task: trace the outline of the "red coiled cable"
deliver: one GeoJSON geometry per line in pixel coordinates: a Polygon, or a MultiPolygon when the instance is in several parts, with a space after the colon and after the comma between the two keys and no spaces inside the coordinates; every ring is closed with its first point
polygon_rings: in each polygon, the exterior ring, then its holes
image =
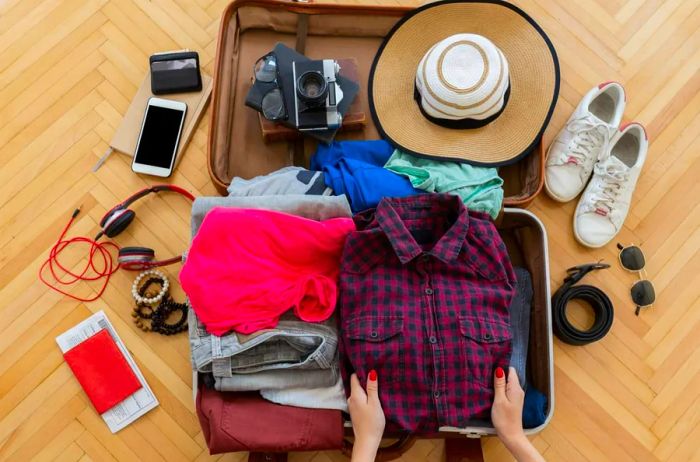
{"type": "Polygon", "coordinates": [[[50,288],[62,294],[79,301],[86,302],[93,301],[99,298],[105,290],[111,276],[119,269],[119,265],[115,261],[113,255],[110,251],[110,247],[119,252],[119,247],[111,242],[100,243],[93,239],[81,236],[68,239],[64,239],[68,230],[81,210],[77,208],[73,213],[71,218],[64,228],[56,243],[52,246],[48,258],[39,269],[39,279],[50,288]],[[75,273],[59,262],[59,254],[70,245],[79,243],[90,245],[88,261],[82,271],[75,273]],[[69,286],[81,281],[95,281],[105,279],[98,293],[93,298],[83,298],[64,291],[58,286],[69,286]],[[54,282],[47,281],[44,276],[47,265],[54,282]],[[60,277],[57,273],[57,269],[63,273],[60,277]]]}

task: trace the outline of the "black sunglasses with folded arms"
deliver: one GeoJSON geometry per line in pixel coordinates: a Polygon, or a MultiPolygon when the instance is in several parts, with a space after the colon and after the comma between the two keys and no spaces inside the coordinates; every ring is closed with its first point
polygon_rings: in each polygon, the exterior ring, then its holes
{"type": "Polygon", "coordinates": [[[619,256],[620,263],[623,268],[629,271],[638,273],[640,280],[633,285],[631,289],[631,296],[637,307],[635,313],[638,316],[641,308],[651,307],[655,301],[655,292],[653,284],[646,278],[645,265],[645,258],[642,250],[638,247],[633,245],[629,246],[624,246],[618,242],[617,246],[620,251],[619,256]]]}
{"type": "Polygon", "coordinates": [[[256,81],[262,82],[270,85],[270,89],[266,92],[261,101],[262,113],[265,118],[271,121],[276,121],[288,118],[280,83],[277,77],[277,59],[274,53],[270,53],[257,60],[254,66],[254,77],[256,81]]]}

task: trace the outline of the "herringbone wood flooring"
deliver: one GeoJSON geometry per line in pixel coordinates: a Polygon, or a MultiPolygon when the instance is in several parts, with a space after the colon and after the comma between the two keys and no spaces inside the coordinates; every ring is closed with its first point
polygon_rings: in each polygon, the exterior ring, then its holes
{"type": "MultiPolygon", "coordinates": [[[[81,203],[84,208],[71,235],[91,235],[105,210],[148,182],[131,173],[128,160],[116,154],[95,174],[89,170],[104,151],[145,71],[148,56],[153,52],[187,47],[199,50],[204,69],[211,74],[219,18],[227,0],[0,0],[0,373],[0,459],[5,460],[210,460],[192,406],[187,337],[166,338],[142,333],[131,322],[128,290],[132,275],[118,272],[101,300],[84,305],[48,291],[36,278],[37,270],[73,209],[81,203]],[[81,391],[54,342],[55,336],[99,309],[104,309],[135,357],[162,405],[116,436],[110,434],[81,391]]],[[[536,18],[553,39],[561,60],[563,80],[559,102],[546,139],[550,141],[587,89],[602,81],[614,79],[625,83],[629,99],[626,119],[645,123],[653,143],[621,241],[642,244],[648,258],[648,274],[655,284],[659,298],[654,308],[635,318],[627,293],[636,277],[616,268],[589,277],[610,294],[617,308],[613,330],[601,343],[574,348],[555,341],[556,414],[548,428],[532,440],[548,460],[577,461],[700,461],[700,189],[700,93],[700,0],[583,0],[577,1],[517,0],[518,4],[536,18]]],[[[182,251],[188,240],[188,206],[173,197],[148,199],[138,205],[139,221],[118,242],[150,244],[162,256],[182,251]]],[[[545,223],[549,233],[553,287],[557,287],[568,266],[601,259],[616,263],[614,244],[593,252],[576,245],[570,230],[574,204],[559,205],[542,196],[530,207],[545,223]]],[[[214,195],[205,164],[205,145],[210,117],[206,114],[172,181],[200,194],[214,195]]],[[[402,461],[441,460],[442,442],[428,440],[419,442],[402,461]]],[[[483,441],[487,460],[510,460],[496,438],[483,441]]],[[[293,454],[292,461],[342,461],[339,453],[293,454]]],[[[244,454],[229,454],[219,460],[244,460],[244,454]]],[[[82,254],[75,254],[72,263],[79,264],[82,254]]]]}

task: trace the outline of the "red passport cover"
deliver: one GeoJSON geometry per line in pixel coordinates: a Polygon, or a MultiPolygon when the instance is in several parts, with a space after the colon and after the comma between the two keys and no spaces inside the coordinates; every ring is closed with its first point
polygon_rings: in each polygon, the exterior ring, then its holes
{"type": "Polygon", "coordinates": [[[111,336],[107,331],[103,329],[65,353],[64,358],[94,406],[98,413],[102,414],[141,388],[141,384],[111,336]]]}

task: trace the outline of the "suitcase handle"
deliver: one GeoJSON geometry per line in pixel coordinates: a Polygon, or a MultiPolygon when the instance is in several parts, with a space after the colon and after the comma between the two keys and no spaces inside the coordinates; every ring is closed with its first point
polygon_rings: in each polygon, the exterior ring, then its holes
{"type": "MultiPolygon", "coordinates": [[[[445,438],[445,446],[446,462],[484,462],[480,438],[469,438],[457,437],[455,438],[445,438]]],[[[374,462],[387,462],[399,458],[412,447],[417,438],[410,434],[403,434],[397,441],[387,446],[379,448],[374,462]]],[[[354,444],[347,439],[344,439],[342,451],[347,457],[351,457],[354,444]]]]}
{"type": "MultiPolygon", "coordinates": [[[[399,439],[390,445],[379,448],[374,462],[387,462],[398,458],[411,448],[415,442],[415,437],[410,434],[403,434],[399,439]]],[[[342,453],[348,457],[351,457],[354,444],[346,438],[343,442],[342,453]]]]}

